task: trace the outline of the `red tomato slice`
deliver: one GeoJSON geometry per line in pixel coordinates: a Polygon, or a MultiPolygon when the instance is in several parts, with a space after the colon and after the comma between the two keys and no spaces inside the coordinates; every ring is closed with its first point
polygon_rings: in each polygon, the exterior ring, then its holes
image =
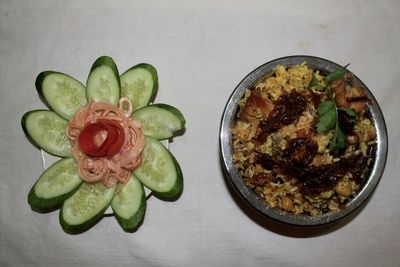
{"type": "Polygon", "coordinates": [[[118,133],[116,129],[114,129],[114,127],[108,124],[105,124],[107,131],[108,134],[106,139],[97,152],[93,153],[93,156],[99,157],[103,157],[108,155],[108,151],[109,151],[111,145],[115,142],[118,137],[118,133]]]}
{"type": "Polygon", "coordinates": [[[125,141],[125,133],[124,129],[120,126],[119,127],[111,126],[112,127],[118,132],[116,140],[110,146],[108,152],[106,156],[108,158],[110,158],[119,152],[123,145],[125,141]]]}
{"type": "Polygon", "coordinates": [[[103,157],[110,158],[119,152],[124,143],[125,139],[125,132],[122,126],[118,121],[105,119],[99,119],[98,122],[86,125],[78,137],[79,146],[84,153],[89,156],[96,157],[103,157]],[[107,133],[105,138],[100,135],[107,133]]]}
{"type": "Polygon", "coordinates": [[[97,152],[104,142],[100,144],[98,144],[98,140],[96,140],[102,132],[107,132],[107,135],[106,140],[108,136],[108,133],[107,128],[104,124],[100,123],[95,123],[85,126],[84,128],[79,135],[78,138],[79,145],[81,149],[85,154],[90,155],[93,153],[97,152]]]}
{"type": "Polygon", "coordinates": [[[108,151],[106,157],[110,158],[119,152],[125,141],[125,133],[124,129],[118,121],[112,120],[103,120],[105,119],[99,120],[99,121],[105,124],[108,128],[110,133],[115,133],[116,135],[114,141],[109,143],[108,151]]]}

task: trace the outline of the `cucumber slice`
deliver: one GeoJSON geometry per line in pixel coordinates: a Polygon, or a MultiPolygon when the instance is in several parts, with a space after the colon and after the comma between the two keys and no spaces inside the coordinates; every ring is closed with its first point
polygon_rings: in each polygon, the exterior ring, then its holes
{"type": "Polygon", "coordinates": [[[151,65],[146,63],[142,63],[132,67],[123,73],[120,78],[121,82],[121,96],[129,98],[132,103],[134,111],[138,109],[148,105],[154,98],[157,92],[158,88],[158,77],[156,69],[151,65]]]}
{"type": "Polygon", "coordinates": [[[144,217],[146,206],[146,198],[143,186],[141,182],[137,178],[132,175],[126,185],[118,184],[116,189],[116,193],[111,203],[111,207],[118,222],[124,231],[134,231],[143,219],[144,217]]]}
{"type": "Polygon", "coordinates": [[[92,184],[88,183],[83,183],[81,187],[68,199],[64,203],[60,212],[60,223],[65,232],[75,234],[83,232],[87,230],[99,221],[109,205],[114,195],[116,186],[107,188],[100,182],[92,184]]]}
{"type": "Polygon", "coordinates": [[[52,110],[65,119],[69,119],[81,108],[87,104],[86,93],[86,89],[80,82],[65,74],[52,71],[46,71],[39,74],[35,83],[38,92],[52,110]]]}
{"type": "Polygon", "coordinates": [[[118,70],[116,65],[112,58],[106,56],[102,56],[95,61],[90,71],[89,76],[87,82],[87,99],[97,102],[108,102],[116,106],[118,106],[120,95],[120,82],[118,70]]]}
{"type": "Polygon", "coordinates": [[[39,178],[30,191],[28,197],[28,202],[33,210],[41,212],[47,212],[55,210],[61,207],[62,203],[67,199],[78,189],[82,182],[82,181],[77,172],[77,165],[74,159],[70,158],[66,158],[58,161],[49,167],[39,178]]]}
{"type": "Polygon", "coordinates": [[[174,199],[178,198],[183,188],[183,177],[181,169],[178,163],[172,154],[157,140],[151,137],[147,136],[145,138],[145,146],[142,155],[142,163],[138,168],[134,170],[134,175],[147,187],[152,190],[154,195],[163,199],[174,199]]]}
{"type": "Polygon", "coordinates": [[[159,140],[167,139],[171,137],[178,131],[184,129],[186,121],[182,113],[176,108],[166,104],[152,104],[154,105],[147,106],[136,111],[132,114],[132,118],[139,122],[142,126],[142,130],[145,135],[153,137],[159,140]]]}
{"type": "Polygon", "coordinates": [[[28,112],[24,114],[21,120],[21,124],[24,132],[33,144],[38,147],[53,155],[61,157],[70,157],[70,143],[66,135],[66,130],[68,121],[62,118],[53,111],[45,110],[34,110],[28,112]]]}

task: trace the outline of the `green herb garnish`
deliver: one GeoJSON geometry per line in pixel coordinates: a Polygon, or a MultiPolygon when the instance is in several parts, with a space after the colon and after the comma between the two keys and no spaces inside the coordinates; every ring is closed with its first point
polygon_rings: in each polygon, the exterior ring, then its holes
{"type": "MultiPolygon", "coordinates": [[[[336,71],[332,72],[325,77],[326,82],[328,82],[338,80],[344,77],[344,75],[348,72],[347,68],[350,64],[350,63],[344,66],[340,69],[336,71]]],[[[312,78],[308,86],[308,88],[316,87],[320,87],[323,90],[327,89],[327,86],[323,86],[319,81],[316,76],[314,72],[312,72],[312,78]]]]}
{"type": "MultiPolygon", "coordinates": [[[[338,109],[334,100],[326,100],[320,104],[317,110],[319,121],[317,124],[317,133],[323,133],[334,129],[334,134],[330,142],[329,149],[331,151],[336,151],[344,148],[346,143],[346,137],[342,130],[340,129],[338,119],[338,109]]],[[[348,109],[342,109],[348,114],[353,115],[354,110],[348,109]]]]}
{"type": "Polygon", "coordinates": [[[346,137],[342,130],[340,128],[337,122],[336,124],[334,134],[329,146],[329,150],[331,151],[335,151],[340,150],[344,148],[346,143],[346,137]]]}
{"type": "MultiPolygon", "coordinates": [[[[344,111],[351,119],[355,119],[357,115],[353,109],[347,108],[338,108],[334,99],[329,83],[327,89],[329,99],[321,102],[317,109],[318,116],[319,120],[317,124],[317,133],[323,133],[334,129],[334,134],[330,142],[329,149],[331,151],[336,151],[340,150],[344,148],[346,143],[346,136],[340,128],[338,120],[338,110],[344,111]]],[[[346,67],[350,65],[348,64],[337,71],[331,73],[324,78],[328,82],[336,80],[343,78],[347,71],[346,67]]],[[[311,87],[315,83],[316,78],[313,72],[313,78],[310,83],[311,87]]],[[[316,84],[319,85],[318,79],[316,84]]]]}
{"type": "Polygon", "coordinates": [[[312,74],[312,78],[310,82],[308,87],[310,88],[316,86],[321,86],[314,72],[312,74]]]}
{"type": "Polygon", "coordinates": [[[346,69],[350,64],[350,63],[344,66],[340,69],[336,71],[331,73],[325,77],[325,78],[327,82],[331,81],[338,80],[344,77],[344,75],[349,71],[346,69]]]}
{"type": "Polygon", "coordinates": [[[341,110],[345,112],[346,112],[346,113],[350,118],[355,119],[357,115],[357,113],[355,112],[356,111],[350,108],[339,108],[339,110],[341,110]]]}
{"type": "Polygon", "coordinates": [[[317,132],[320,133],[326,132],[334,128],[337,123],[338,119],[338,118],[335,101],[331,100],[326,100],[320,104],[317,110],[319,121],[317,125],[317,132]]]}

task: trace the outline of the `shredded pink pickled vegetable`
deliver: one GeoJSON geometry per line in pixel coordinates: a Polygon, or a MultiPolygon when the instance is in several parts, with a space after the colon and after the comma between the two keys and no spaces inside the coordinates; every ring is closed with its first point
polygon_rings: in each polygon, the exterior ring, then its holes
{"type": "Polygon", "coordinates": [[[110,187],[118,183],[125,183],[128,181],[131,171],[140,165],[142,160],[141,153],[144,147],[145,140],[139,123],[130,118],[132,111],[132,105],[128,98],[121,98],[118,108],[108,103],[91,102],[85,107],[79,110],[69,122],[67,130],[67,136],[72,144],[71,153],[78,163],[78,174],[85,182],[96,182],[101,181],[106,187],[110,187]],[[82,152],[78,143],[78,137],[80,133],[87,124],[95,123],[102,119],[113,120],[120,124],[124,130],[125,136],[125,140],[119,152],[109,159],[102,157],[91,157],[82,152]]]}

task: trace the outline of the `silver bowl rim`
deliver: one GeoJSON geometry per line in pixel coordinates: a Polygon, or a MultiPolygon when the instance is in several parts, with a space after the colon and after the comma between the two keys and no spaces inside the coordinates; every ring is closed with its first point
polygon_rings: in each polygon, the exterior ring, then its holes
{"type": "Polygon", "coordinates": [[[377,101],[367,86],[354,74],[356,85],[361,86],[366,89],[367,94],[372,103],[368,106],[368,110],[371,116],[371,119],[377,131],[377,143],[375,153],[375,158],[369,175],[363,186],[351,201],[344,208],[337,212],[330,212],[316,217],[290,214],[275,208],[269,207],[263,199],[251,189],[246,186],[242,178],[237,171],[233,163],[232,158],[231,135],[229,130],[237,113],[238,102],[242,97],[246,89],[255,84],[259,79],[272,71],[278,65],[282,65],[289,66],[306,62],[309,67],[325,72],[331,72],[340,69],[342,66],[329,60],[318,57],[306,55],[295,55],[291,56],[287,56],[272,60],[260,66],[251,72],[239,83],[230,96],[224,109],[221,121],[219,138],[221,158],[224,171],[228,179],[238,195],[250,206],[263,215],[279,222],[296,226],[316,226],[328,224],[335,222],[347,216],[364,204],[374,191],[380,180],[383,174],[386,162],[388,151],[388,140],[386,124],[381,110],[377,101]]]}

